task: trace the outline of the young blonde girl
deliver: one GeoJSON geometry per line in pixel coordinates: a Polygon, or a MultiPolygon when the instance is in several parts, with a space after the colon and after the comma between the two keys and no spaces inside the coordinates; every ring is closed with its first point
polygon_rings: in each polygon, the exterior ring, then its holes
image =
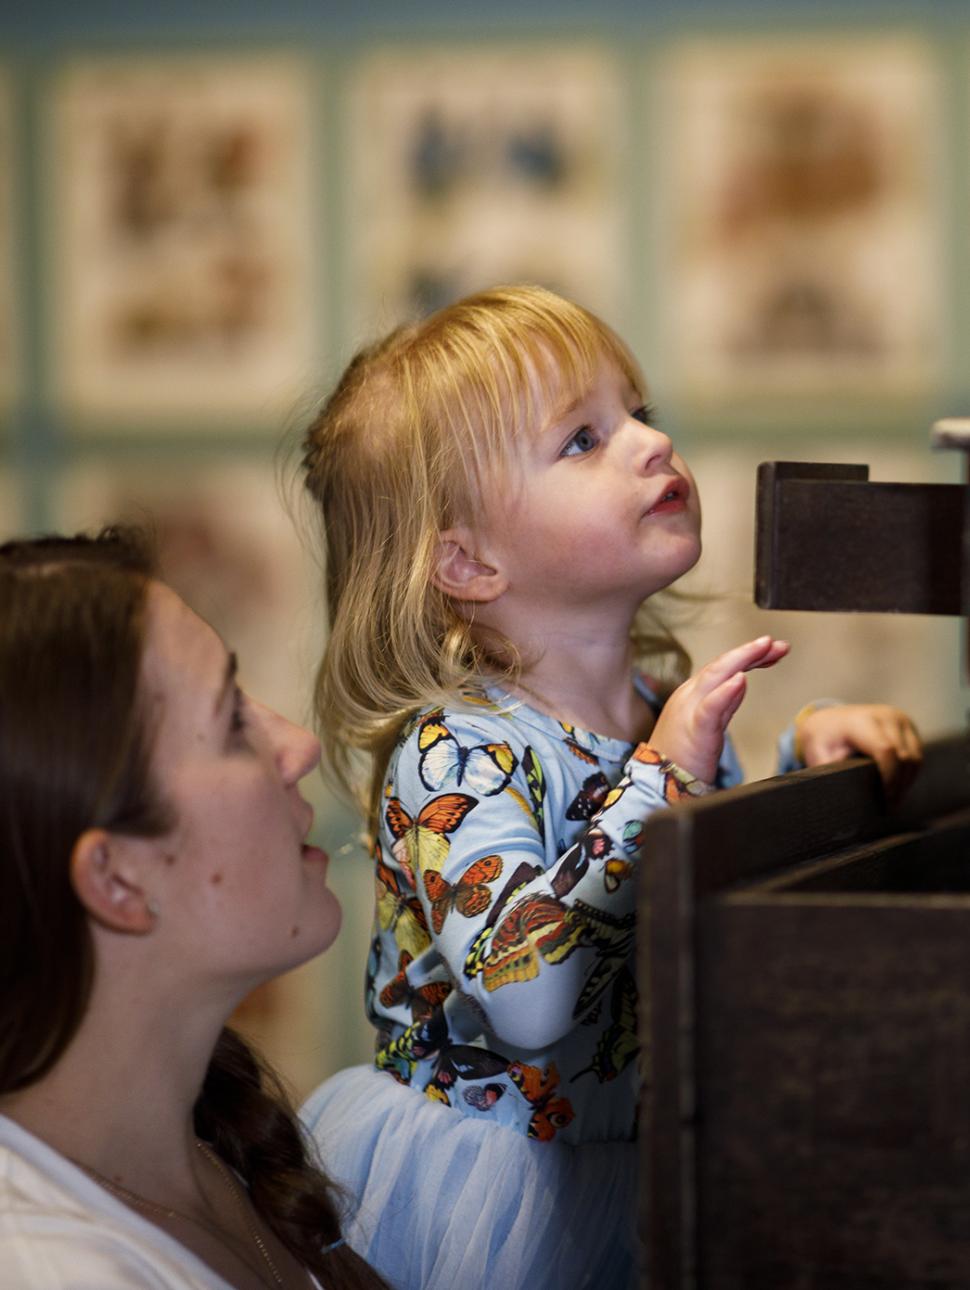
{"type": "MultiPolygon", "coordinates": [[[[305,479],[323,520],[330,637],[318,676],[316,703],[330,762],[349,784],[360,751],[371,758],[366,807],[376,869],[377,906],[367,974],[367,1010],[378,1032],[374,1065],[343,1072],[316,1092],[303,1112],[335,1175],[362,1199],[351,1241],[395,1285],[406,1288],[629,1286],[635,1277],[636,991],[632,960],[636,874],[643,821],[654,811],[741,778],[725,730],[745,693],[746,671],[778,662],[789,647],[767,636],[729,651],[686,681],[686,656],[653,618],[648,599],[692,567],[701,552],[697,487],[668,437],[655,428],[642,374],[624,342],[588,311],[533,286],[484,291],[394,333],[356,357],[306,433],[305,479]],[[643,674],[644,666],[667,673],[666,685],[643,674]]],[[[857,749],[877,755],[888,780],[919,760],[919,741],[906,717],[890,708],[825,707],[805,712],[798,729],[800,756],[810,764],[857,749]]]]}

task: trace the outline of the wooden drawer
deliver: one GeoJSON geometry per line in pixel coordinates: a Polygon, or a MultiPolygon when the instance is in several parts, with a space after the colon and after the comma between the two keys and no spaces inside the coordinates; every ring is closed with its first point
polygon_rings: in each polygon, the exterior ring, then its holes
{"type": "Polygon", "coordinates": [[[970,779],[964,738],[933,744],[922,777],[903,811],[886,811],[874,766],[861,760],[764,782],[698,801],[651,820],[644,837],[641,898],[641,1033],[650,1036],[643,1110],[641,1219],[653,1290],[694,1287],[706,1290],[852,1290],[970,1286],[970,779]]]}

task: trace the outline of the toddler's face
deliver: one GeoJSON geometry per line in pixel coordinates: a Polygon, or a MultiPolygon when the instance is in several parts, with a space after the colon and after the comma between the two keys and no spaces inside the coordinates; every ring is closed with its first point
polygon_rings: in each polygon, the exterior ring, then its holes
{"type": "Polygon", "coordinates": [[[521,440],[512,467],[490,492],[487,527],[489,547],[519,598],[530,597],[536,605],[554,602],[566,610],[599,604],[634,610],[644,598],[671,583],[694,565],[700,554],[700,507],[695,482],[667,436],[651,425],[652,411],[614,360],[603,357],[586,389],[569,406],[552,411],[534,435],[521,440]]]}

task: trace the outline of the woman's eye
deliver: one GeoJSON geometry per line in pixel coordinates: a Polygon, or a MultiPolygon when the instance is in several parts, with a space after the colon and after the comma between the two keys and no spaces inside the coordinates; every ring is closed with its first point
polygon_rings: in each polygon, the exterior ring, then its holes
{"type": "Polygon", "coordinates": [[[645,404],[632,411],[631,416],[646,425],[654,427],[658,424],[658,415],[656,407],[650,404],[645,404]]]}
{"type": "Polygon", "coordinates": [[[570,439],[563,449],[561,455],[566,457],[580,455],[590,452],[597,445],[597,440],[593,431],[588,427],[581,427],[570,439]]]}
{"type": "Polygon", "coordinates": [[[231,715],[230,724],[230,730],[232,734],[240,734],[246,729],[247,723],[245,709],[245,701],[241,691],[237,690],[231,715]]]}

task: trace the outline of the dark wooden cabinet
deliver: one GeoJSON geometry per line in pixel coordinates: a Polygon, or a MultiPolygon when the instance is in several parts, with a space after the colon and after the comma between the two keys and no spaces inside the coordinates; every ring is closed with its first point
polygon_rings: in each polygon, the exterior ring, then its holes
{"type": "Polygon", "coordinates": [[[934,1290],[970,1284],[970,744],[961,736],[931,744],[921,777],[900,809],[887,809],[874,764],[861,759],[729,790],[652,817],[645,831],[641,869],[639,967],[646,1075],[642,1119],[641,1224],[649,1265],[643,1284],[657,1290],[934,1290]]]}

